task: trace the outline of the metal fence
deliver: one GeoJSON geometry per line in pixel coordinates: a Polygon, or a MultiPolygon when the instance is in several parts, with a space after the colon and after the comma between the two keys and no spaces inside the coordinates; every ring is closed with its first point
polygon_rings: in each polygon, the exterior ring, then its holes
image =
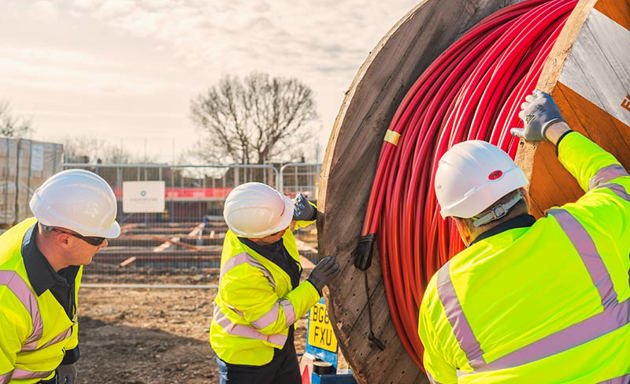
{"type": "Polygon", "coordinates": [[[321,163],[289,163],[281,166],[279,173],[279,184],[277,189],[290,196],[293,196],[297,193],[303,192],[306,195],[311,199],[315,199],[317,195],[317,190],[321,168],[321,163]]]}
{"type": "MultiPolygon", "coordinates": [[[[291,163],[280,166],[268,165],[182,165],[152,164],[72,164],[64,164],[64,169],[80,168],[89,170],[98,174],[110,184],[118,199],[118,220],[122,228],[121,237],[109,241],[108,247],[100,251],[91,264],[84,269],[86,282],[109,283],[177,283],[182,284],[211,282],[218,273],[223,238],[227,228],[222,218],[223,202],[233,188],[246,182],[256,181],[266,183],[290,196],[302,191],[313,200],[316,196],[321,164],[291,163]],[[159,212],[147,213],[130,213],[123,210],[123,191],[126,181],[162,181],[164,185],[164,209],[159,212]]],[[[315,243],[312,231],[308,230],[298,234],[309,244],[315,243]]],[[[315,251],[307,244],[301,254],[308,256],[315,251]]]]}

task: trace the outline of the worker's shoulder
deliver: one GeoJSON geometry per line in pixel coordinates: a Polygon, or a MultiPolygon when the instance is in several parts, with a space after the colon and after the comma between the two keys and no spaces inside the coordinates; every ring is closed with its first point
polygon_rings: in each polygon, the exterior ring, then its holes
{"type": "Polygon", "coordinates": [[[29,228],[37,222],[35,218],[29,218],[19,223],[12,227],[0,236],[0,269],[5,269],[2,265],[15,258],[13,257],[20,248],[25,234],[29,228]]]}

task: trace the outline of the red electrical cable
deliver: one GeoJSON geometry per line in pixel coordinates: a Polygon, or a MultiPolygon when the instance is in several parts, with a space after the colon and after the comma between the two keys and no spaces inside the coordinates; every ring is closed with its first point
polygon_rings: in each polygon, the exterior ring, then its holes
{"type": "Polygon", "coordinates": [[[470,139],[486,140],[502,148],[514,158],[518,141],[509,135],[509,128],[521,125],[517,117],[519,104],[534,88],[548,54],[577,0],[526,0],[496,12],[479,23],[438,57],[415,82],[404,98],[391,121],[389,129],[401,135],[397,145],[385,142],[382,147],[362,231],[362,235],[377,234],[384,282],[390,313],[401,342],[414,362],[421,368],[423,350],[417,332],[419,306],[425,288],[432,275],[455,254],[464,248],[454,224],[441,218],[433,187],[433,182],[438,160],[446,150],[456,143],[470,139]]]}

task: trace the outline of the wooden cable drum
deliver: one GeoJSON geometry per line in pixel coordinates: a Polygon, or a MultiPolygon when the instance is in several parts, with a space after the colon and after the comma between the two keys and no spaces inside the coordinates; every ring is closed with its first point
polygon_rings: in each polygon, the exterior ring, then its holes
{"type": "MultiPolygon", "coordinates": [[[[327,296],[330,316],[342,351],[359,383],[418,383],[427,381],[422,371],[409,355],[394,327],[387,300],[378,248],[366,275],[354,266],[353,255],[358,245],[383,139],[399,105],[416,80],[434,60],[482,19],[495,11],[520,2],[505,0],[426,0],[408,13],[379,43],[359,70],[340,108],[327,149],[321,175],[318,205],[321,212],[318,225],[320,255],[335,255],[342,269],[341,275],[330,284],[327,296]],[[370,316],[374,335],[385,345],[383,350],[368,339],[370,332],[370,316]],[[370,306],[367,305],[364,275],[369,288],[370,306]]],[[[537,87],[552,94],[564,117],[572,128],[586,135],[612,153],[629,169],[630,158],[630,5],[627,0],[581,0],[568,18],[544,64],[537,87]]],[[[554,147],[549,144],[534,145],[520,143],[516,155],[516,162],[524,168],[531,182],[532,212],[539,217],[546,208],[577,199],[583,192],[557,160],[554,147]]]]}

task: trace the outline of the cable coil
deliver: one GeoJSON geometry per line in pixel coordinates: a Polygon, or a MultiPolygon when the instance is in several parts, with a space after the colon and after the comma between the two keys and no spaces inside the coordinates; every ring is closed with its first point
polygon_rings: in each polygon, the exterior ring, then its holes
{"type": "Polygon", "coordinates": [[[509,135],[509,128],[521,126],[517,115],[520,104],[535,87],[545,61],[571,11],[575,8],[577,0],[526,0],[502,9],[484,19],[441,54],[414,83],[399,106],[390,124],[387,137],[382,146],[362,231],[362,236],[377,235],[383,276],[390,313],[401,342],[414,362],[421,368],[423,349],[417,334],[419,305],[429,279],[452,256],[464,248],[453,222],[442,220],[433,189],[433,181],[438,161],[444,152],[453,145],[464,140],[479,139],[497,145],[514,158],[519,141],[509,135]]]}

